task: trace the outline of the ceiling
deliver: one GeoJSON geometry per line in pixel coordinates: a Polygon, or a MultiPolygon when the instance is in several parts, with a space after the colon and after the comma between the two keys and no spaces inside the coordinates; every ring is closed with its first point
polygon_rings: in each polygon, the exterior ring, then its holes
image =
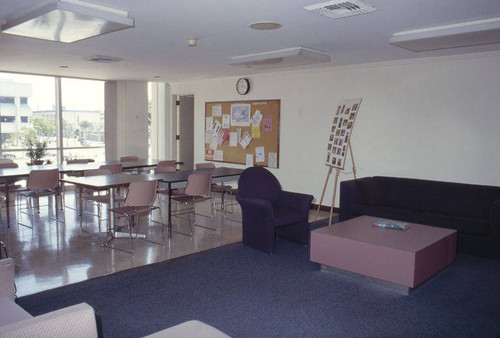
{"type": "MultiPolygon", "coordinates": [[[[0,71],[4,71],[110,80],[137,80],[171,82],[182,82],[200,79],[252,74],[258,71],[229,66],[230,57],[293,47],[302,46],[325,52],[331,56],[332,62],[307,67],[343,66],[366,63],[435,56],[494,51],[500,50],[500,43],[477,46],[447,49],[424,52],[413,52],[388,44],[393,33],[415,29],[452,24],[469,21],[500,17],[500,0],[364,0],[365,3],[378,9],[372,13],[334,20],[307,11],[302,7],[325,1],[303,0],[254,0],[250,1],[232,0],[86,0],[91,3],[128,11],[130,17],[135,18],[135,27],[68,44],[27,38],[0,33],[0,71]],[[274,21],[282,24],[282,28],[272,31],[257,31],[249,29],[247,25],[257,21],[274,21]],[[122,62],[107,64],[86,61],[85,57],[101,55],[124,58],[122,62]],[[184,39],[188,37],[195,37],[199,39],[197,47],[188,47],[184,39]]],[[[1,0],[0,5],[0,23],[6,22],[45,3],[38,0],[1,0]]],[[[281,71],[298,68],[282,68],[281,71]]]]}

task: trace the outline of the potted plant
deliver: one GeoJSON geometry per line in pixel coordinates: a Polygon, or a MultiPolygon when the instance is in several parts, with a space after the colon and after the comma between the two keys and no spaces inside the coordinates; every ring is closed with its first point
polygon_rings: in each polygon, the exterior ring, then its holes
{"type": "Polygon", "coordinates": [[[46,155],[47,149],[47,143],[46,141],[34,140],[30,138],[28,138],[26,142],[27,148],[28,150],[27,155],[30,159],[30,161],[27,165],[39,165],[43,164],[43,162],[42,158],[46,155]]]}

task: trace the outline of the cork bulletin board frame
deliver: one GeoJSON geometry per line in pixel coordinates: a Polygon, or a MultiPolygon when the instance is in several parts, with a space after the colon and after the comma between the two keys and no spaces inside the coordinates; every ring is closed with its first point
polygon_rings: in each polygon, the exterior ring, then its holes
{"type": "Polygon", "coordinates": [[[205,102],[205,160],[219,162],[270,167],[271,168],[279,168],[280,100],[272,100],[233,101],[205,102]]]}

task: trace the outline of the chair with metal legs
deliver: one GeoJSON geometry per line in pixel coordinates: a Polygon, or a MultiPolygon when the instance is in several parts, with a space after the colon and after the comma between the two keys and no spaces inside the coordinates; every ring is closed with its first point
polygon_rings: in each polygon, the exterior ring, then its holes
{"type": "MultiPolygon", "coordinates": [[[[17,193],[21,191],[25,191],[27,189],[19,184],[15,184],[15,182],[9,182],[2,185],[0,185],[0,192],[4,193],[7,202],[6,204],[6,208],[8,208],[10,199],[8,201],[9,196],[7,196],[11,193],[17,193]]],[[[6,162],[0,163],[0,169],[13,168],[18,168],[18,164],[11,161],[10,162],[6,162]]],[[[7,227],[10,227],[10,224],[7,224],[7,227]]],[[[7,212],[8,214],[8,209],[7,212]]]]}
{"type": "Polygon", "coordinates": [[[166,167],[174,167],[176,170],[176,161],[174,160],[161,160],[163,161],[159,161],[157,165],[157,168],[166,167]]]}
{"type": "Polygon", "coordinates": [[[111,171],[111,174],[118,174],[122,173],[123,169],[123,166],[120,162],[119,164],[105,164],[100,166],[99,169],[107,169],[111,171]]]}
{"type": "MultiPolygon", "coordinates": [[[[84,201],[81,214],[80,221],[80,230],[84,232],[91,232],[83,228],[83,214],[87,213],[97,217],[98,227],[100,233],[101,231],[101,222],[108,220],[102,218],[102,205],[105,204],[109,205],[110,199],[108,193],[101,194],[101,192],[97,190],[86,188],[84,188],[81,197],[84,201]],[[87,202],[92,202],[96,205],[97,209],[97,214],[87,211],[87,202]]],[[[108,169],[94,169],[92,170],[88,170],[83,173],[85,177],[93,176],[106,175],[111,175],[111,171],[108,169]]],[[[122,197],[118,197],[114,200],[119,202],[125,199],[122,197]]]]}
{"type": "Polygon", "coordinates": [[[161,210],[158,206],[154,206],[157,196],[157,180],[153,181],[143,181],[131,182],[128,188],[128,192],[125,201],[125,206],[121,207],[112,208],[111,211],[121,216],[127,217],[128,223],[128,231],[131,247],[130,251],[125,250],[109,245],[112,240],[119,238],[117,235],[118,231],[123,227],[118,226],[111,230],[111,234],[103,245],[108,246],[111,248],[133,253],[134,251],[134,238],[145,240],[149,242],[161,245],[165,245],[165,236],[164,225],[162,219],[161,210]],[[139,224],[139,216],[146,214],[151,214],[153,210],[157,210],[158,208],[160,215],[159,222],[150,221],[152,222],[160,224],[161,230],[162,241],[159,242],[148,239],[146,234],[138,234],[139,224]]]}
{"type": "MultiPolygon", "coordinates": [[[[195,224],[191,219],[191,212],[195,215],[200,215],[195,213],[195,205],[198,203],[209,200],[212,198],[210,194],[212,177],[211,173],[197,173],[189,175],[186,187],[183,193],[176,195],[172,195],[172,200],[180,204],[184,204],[186,208],[186,211],[190,232],[189,234],[175,231],[179,233],[192,236],[194,225],[206,228],[212,230],[217,230],[217,223],[214,228],[195,224]]],[[[216,218],[214,216],[214,204],[210,201],[211,214],[210,218],[216,222],[216,218]]],[[[177,216],[180,214],[178,213],[173,216],[177,216]]]]}
{"type": "MultiPolygon", "coordinates": [[[[57,169],[52,169],[32,170],[29,175],[26,186],[26,190],[18,192],[18,224],[31,228],[33,228],[34,220],[33,221],[34,213],[34,209],[33,202],[36,202],[36,209],[38,213],[40,212],[39,205],[39,197],[54,197],[56,218],[48,216],[59,222],[64,222],[64,220],[60,220],[59,217],[57,203],[57,196],[60,195],[59,182],[59,170],[57,169]],[[28,214],[30,217],[31,225],[22,223],[21,218],[21,214],[28,214]],[[21,198],[25,198],[27,208],[22,208],[21,198]],[[28,212],[22,211],[28,208],[28,212]]],[[[49,200],[49,211],[50,209],[50,198],[49,200]]]]}
{"type": "MultiPolygon", "coordinates": [[[[213,183],[211,186],[211,192],[215,194],[218,193],[220,194],[220,209],[223,213],[225,210],[225,199],[227,194],[231,188],[233,187],[228,185],[220,184],[213,183]]],[[[214,169],[215,165],[212,163],[199,163],[195,165],[195,169],[197,170],[210,169],[214,169]]],[[[217,211],[215,199],[213,200],[215,211],[217,211]]]]}

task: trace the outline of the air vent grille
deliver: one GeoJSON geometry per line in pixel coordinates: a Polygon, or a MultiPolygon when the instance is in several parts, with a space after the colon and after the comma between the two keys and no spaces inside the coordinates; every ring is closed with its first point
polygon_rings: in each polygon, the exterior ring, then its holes
{"type": "Polygon", "coordinates": [[[331,18],[336,19],[358,15],[362,14],[371,13],[377,9],[360,1],[354,0],[347,1],[339,0],[330,1],[313,5],[305,6],[304,9],[331,18]]]}
{"type": "Polygon", "coordinates": [[[111,63],[118,62],[123,60],[123,58],[106,56],[102,55],[94,55],[96,56],[91,56],[86,58],[87,61],[90,61],[102,63],[111,63]]]}

